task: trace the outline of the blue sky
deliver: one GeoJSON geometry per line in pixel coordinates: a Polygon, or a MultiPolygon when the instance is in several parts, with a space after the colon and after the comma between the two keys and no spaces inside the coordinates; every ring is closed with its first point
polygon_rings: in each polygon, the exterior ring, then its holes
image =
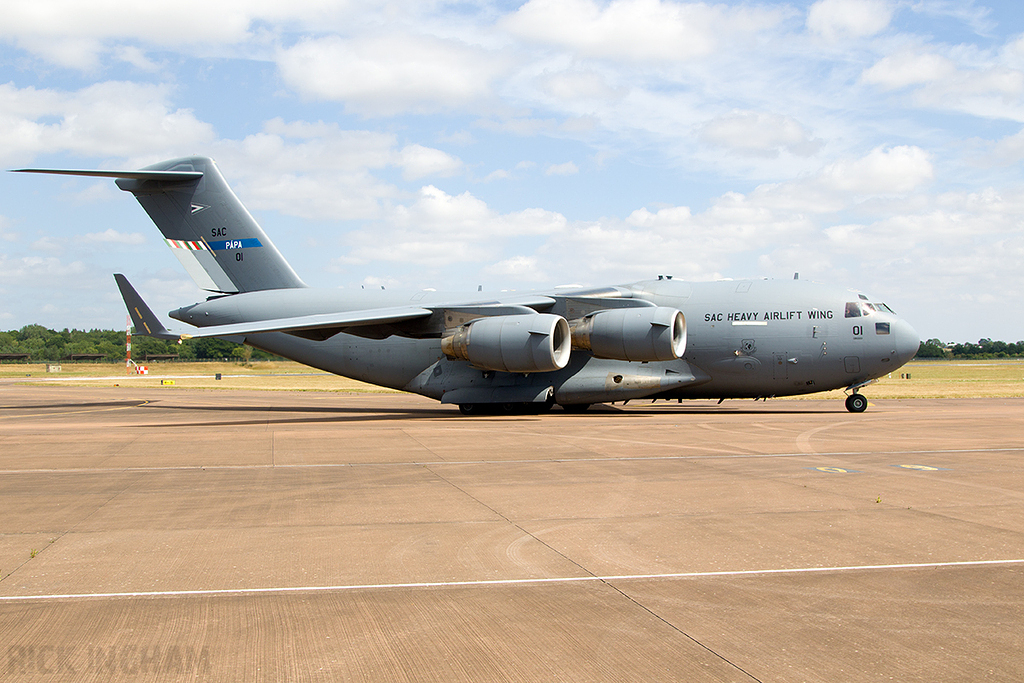
{"type": "MultiPolygon", "coordinates": [[[[810,279],[862,289],[890,304],[927,338],[960,341],[1024,339],[1024,15],[1018,2],[935,0],[844,0],[712,4],[650,0],[532,0],[524,4],[482,2],[341,2],[324,0],[128,3],[111,0],[38,0],[0,5],[0,166],[5,167],[133,168],[187,154],[213,155],[232,186],[306,282],[315,286],[504,290],[621,283],[663,274],[698,280],[753,277],[810,279]]],[[[110,273],[123,271],[158,312],[203,299],[133,198],[107,181],[4,173],[0,178],[0,330],[38,323],[51,327],[120,328],[125,314],[110,273]]]]}

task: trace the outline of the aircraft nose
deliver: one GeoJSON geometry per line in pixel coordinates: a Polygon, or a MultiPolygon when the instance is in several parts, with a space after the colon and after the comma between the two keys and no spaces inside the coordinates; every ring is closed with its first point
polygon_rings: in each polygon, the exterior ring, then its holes
{"type": "Polygon", "coordinates": [[[920,338],[917,332],[910,324],[900,318],[893,323],[896,353],[901,365],[907,362],[915,356],[920,346],[920,338]]]}

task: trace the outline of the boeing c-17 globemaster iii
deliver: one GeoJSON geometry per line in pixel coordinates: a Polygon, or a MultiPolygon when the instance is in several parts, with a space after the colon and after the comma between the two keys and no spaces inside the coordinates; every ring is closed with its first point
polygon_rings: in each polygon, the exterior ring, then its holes
{"type": "Polygon", "coordinates": [[[136,171],[21,169],[28,172],[115,178],[118,187],[135,195],[197,286],[212,293],[207,299],[168,313],[183,325],[167,329],[123,275],[114,275],[137,333],[170,340],[215,336],[242,343],[339,375],[456,404],[463,413],[541,411],[557,404],[568,411],[581,411],[593,404],[638,399],[768,398],[845,388],[847,410],[862,413],[868,403],[860,388],[902,366],[914,356],[920,343],[916,331],[877,298],[857,291],[798,280],[740,280],[688,282],[665,277],[621,285],[500,294],[308,288],[234,194],[211,158],[189,157],[162,162],[136,171]]]}

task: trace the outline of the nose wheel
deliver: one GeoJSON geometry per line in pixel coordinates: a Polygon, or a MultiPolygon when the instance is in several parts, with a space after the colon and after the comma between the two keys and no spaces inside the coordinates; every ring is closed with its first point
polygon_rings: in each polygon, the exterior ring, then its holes
{"type": "Polygon", "coordinates": [[[853,393],[846,398],[845,405],[847,410],[852,413],[861,413],[865,411],[868,405],[868,401],[866,397],[858,393],[853,393]]]}

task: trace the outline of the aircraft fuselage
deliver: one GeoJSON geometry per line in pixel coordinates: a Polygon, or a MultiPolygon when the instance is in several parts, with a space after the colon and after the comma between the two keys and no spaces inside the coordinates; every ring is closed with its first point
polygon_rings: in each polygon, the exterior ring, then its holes
{"type": "MultiPolygon", "coordinates": [[[[663,279],[638,282],[595,292],[606,299],[632,298],[682,311],[686,321],[686,351],[678,360],[637,362],[597,358],[585,351],[575,350],[567,367],[552,372],[510,373],[482,370],[444,356],[439,338],[416,338],[399,334],[375,340],[341,332],[323,340],[311,340],[280,332],[250,334],[236,340],[326,371],[383,386],[415,392],[449,403],[482,402],[529,402],[550,386],[555,401],[564,405],[603,402],[645,397],[674,398],[752,398],[793,395],[859,386],[894,371],[913,357],[920,342],[914,329],[880,302],[859,292],[800,280],[750,280],[699,282],[663,279]]],[[[456,300],[467,301],[467,295],[433,291],[333,290],[307,288],[246,293],[216,298],[171,312],[172,317],[200,327],[336,311],[421,305],[456,300]]],[[[493,298],[477,293],[480,303],[532,301],[534,294],[505,293],[493,298]]],[[[565,315],[556,302],[549,312],[565,315]]]]}

